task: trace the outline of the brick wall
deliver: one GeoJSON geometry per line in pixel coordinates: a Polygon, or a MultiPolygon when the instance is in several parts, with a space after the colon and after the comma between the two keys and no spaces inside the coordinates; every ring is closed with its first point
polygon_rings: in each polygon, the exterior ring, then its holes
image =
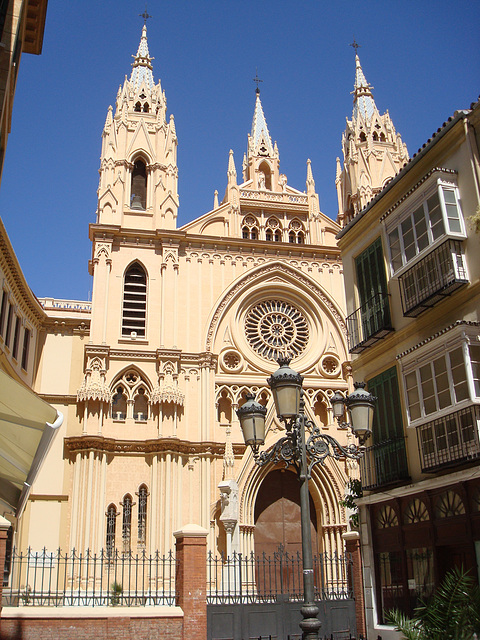
{"type": "MultiPolygon", "coordinates": [[[[104,611],[88,607],[16,607],[3,608],[0,619],[0,640],[156,640],[165,638],[169,640],[205,640],[207,629],[206,594],[206,539],[208,532],[197,525],[190,525],[175,533],[177,566],[176,579],[177,606],[173,607],[131,608],[108,608],[104,611]]],[[[6,541],[6,525],[2,530],[0,517],[0,568],[4,564],[6,541]]],[[[0,580],[0,602],[2,588],[0,580]]]]}
{"type": "Polygon", "coordinates": [[[352,570],[352,578],[354,591],[355,603],[357,634],[366,637],[366,627],[365,606],[364,595],[363,568],[361,554],[360,536],[358,532],[353,531],[342,534],[346,546],[346,552],[352,554],[353,565],[352,570]]]}

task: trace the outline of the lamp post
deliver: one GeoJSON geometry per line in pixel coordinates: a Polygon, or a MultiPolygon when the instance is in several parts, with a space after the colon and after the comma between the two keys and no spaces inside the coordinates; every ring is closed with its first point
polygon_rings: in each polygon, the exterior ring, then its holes
{"type": "MultiPolygon", "coordinates": [[[[338,459],[344,457],[359,459],[363,454],[363,446],[358,447],[353,444],[342,446],[331,436],[321,432],[319,428],[305,417],[302,386],[303,377],[289,367],[290,358],[282,357],[277,360],[280,367],[268,380],[274,399],[277,415],[286,426],[286,435],[278,440],[269,450],[260,452],[259,448],[265,442],[265,422],[266,408],[256,402],[253,395],[249,395],[246,402],[237,412],[246,444],[252,448],[254,459],[257,465],[262,466],[271,463],[284,463],[286,467],[292,465],[296,470],[300,485],[301,528],[303,567],[304,602],[301,612],[304,619],[299,623],[303,633],[303,640],[318,640],[318,631],[321,625],[318,619],[318,608],[315,603],[312,547],[310,523],[310,509],[308,484],[313,467],[317,464],[324,464],[327,457],[338,459]],[[305,428],[309,429],[308,440],[305,428]]],[[[350,415],[350,426],[362,445],[371,433],[371,426],[376,398],[364,390],[364,383],[356,383],[354,392],[346,398],[337,392],[331,399],[335,418],[339,420],[343,417],[346,407],[350,415]]]]}

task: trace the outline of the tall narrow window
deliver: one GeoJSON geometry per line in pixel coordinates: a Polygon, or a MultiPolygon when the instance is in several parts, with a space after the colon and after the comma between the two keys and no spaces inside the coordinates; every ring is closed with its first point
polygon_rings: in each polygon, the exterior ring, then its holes
{"type": "Polygon", "coordinates": [[[130,266],[125,275],[124,286],[122,335],[129,337],[136,334],[139,337],[145,337],[146,317],[146,272],[137,262],[130,266]]]}
{"type": "Polygon", "coordinates": [[[131,531],[132,509],[132,500],[131,496],[127,494],[124,498],[122,503],[123,509],[122,530],[122,534],[123,552],[126,553],[130,551],[131,547],[131,531]]]}
{"type": "Polygon", "coordinates": [[[114,554],[115,546],[116,523],[117,511],[115,505],[111,504],[108,508],[106,514],[106,552],[108,557],[110,557],[114,554]]]}
{"type": "Polygon", "coordinates": [[[18,353],[19,342],[20,332],[21,320],[19,316],[16,317],[16,318],[13,343],[12,354],[13,358],[17,359],[18,353]]]}
{"type": "Polygon", "coordinates": [[[9,304],[7,320],[7,323],[5,335],[5,344],[8,348],[9,346],[10,340],[13,315],[13,308],[11,304],[9,304]]]}
{"type": "Polygon", "coordinates": [[[21,365],[22,369],[26,371],[28,366],[28,361],[30,341],[31,331],[27,328],[25,328],[23,344],[22,355],[22,360],[21,365]]]}
{"type": "Polygon", "coordinates": [[[116,390],[116,392],[112,398],[112,417],[114,420],[125,421],[126,417],[126,412],[127,408],[126,397],[124,393],[124,389],[120,385],[116,390]]]}
{"type": "Polygon", "coordinates": [[[138,210],[146,210],[147,178],[145,162],[141,159],[136,159],[132,172],[131,193],[131,199],[130,203],[131,209],[138,210]]]}
{"type": "Polygon", "coordinates": [[[145,547],[146,543],[147,512],[148,491],[146,485],[141,485],[138,495],[139,500],[138,515],[138,547],[145,547]]]}
{"type": "Polygon", "coordinates": [[[148,417],[148,400],[143,387],[140,387],[136,396],[134,400],[134,417],[135,421],[140,422],[147,421],[148,417]]]}
{"type": "Polygon", "coordinates": [[[4,334],[4,325],[6,314],[6,307],[8,296],[7,291],[3,290],[2,300],[0,310],[0,335],[3,336],[4,334]]]}

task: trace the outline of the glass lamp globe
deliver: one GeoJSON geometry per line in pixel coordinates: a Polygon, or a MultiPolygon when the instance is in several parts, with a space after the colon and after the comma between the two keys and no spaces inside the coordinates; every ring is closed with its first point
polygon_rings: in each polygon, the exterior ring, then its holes
{"type": "Polygon", "coordinates": [[[277,414],[280,418],[285,419],[293,418],[299,414],[300,410],[300,402],[303,378],[301,375],[289,367],[290,362],[290,358],[286,357],[282,357],[278,359],[279,369],[273,373],[267,381],[272,390],[277,414]]]}
{"type": "Polygon", "coordinates": [[[264,444],[265,438],[265,423],[266,407],[255,401],[255,396],[248,393],[246,401],[236,412],[239,419],[242,430],[245,443],[255,449],[264,444]]]}

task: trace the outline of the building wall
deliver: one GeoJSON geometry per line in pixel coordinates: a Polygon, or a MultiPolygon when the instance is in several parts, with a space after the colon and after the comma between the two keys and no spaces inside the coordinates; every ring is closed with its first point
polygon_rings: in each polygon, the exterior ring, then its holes
{"type": "MultiPolygon", "coordinates": [[[[350,350],[354,353],[352,365],[354,377],[377,385],[383,374],[396,371],[399,405],[379,393],[377,409],[384,421],[374,423],[373,442],[367,449],[361,475],[366,495],[359,501],[364,563],[368,630],[390,638],[388,629],[381,625],[383,608],[398,606],[409,614],[420,596],[428,596],[448,569],[461,564],[478,574],[476,517],[479,468],[480,391],[478,387],[479,294],[478,234],[471,219],[479,207],[479,166],[478,143],[473,134],[478,121],[478,103],[469,111],[457,112],[369,205],[338,235],[345,275],[350,350]],[[416,229],[417,255],[412,255],[406,267],[394,268],[389,236],[398,222],[401,226],[404,253],[407,257],[406,219],[429,197],[445,190],[457,194],[457,206],[449,211],[459,211],[458,232],[448,232],[447,218],[443,218],[447,232],[423,247],[420,226],[416,229]],[[375,268],[370,302],[361,308],[365,292],[364,278],[358,265],[359,257],[379,238],[381,255],[375,268]],[[382,312],[370,326],[366,318],[383,295],[382,312]],[[457,373],[449,353],[457,346],[459,357],[457,373]],[[433,362],[433,385],[426,383],[433,362]],[[385,271],[385,287],[380,285],[380,270],[385,271]],[[419,414],[414,401],[415,393],[420,397],[419,414]],[[418,377],[412,378],[411,372],[422,367],[418,377]],[[446,372],[440,373],[445,361],[446,372]]],[[[433,225],[433,214],[427,213],[427,224],[433,225]]]]}

